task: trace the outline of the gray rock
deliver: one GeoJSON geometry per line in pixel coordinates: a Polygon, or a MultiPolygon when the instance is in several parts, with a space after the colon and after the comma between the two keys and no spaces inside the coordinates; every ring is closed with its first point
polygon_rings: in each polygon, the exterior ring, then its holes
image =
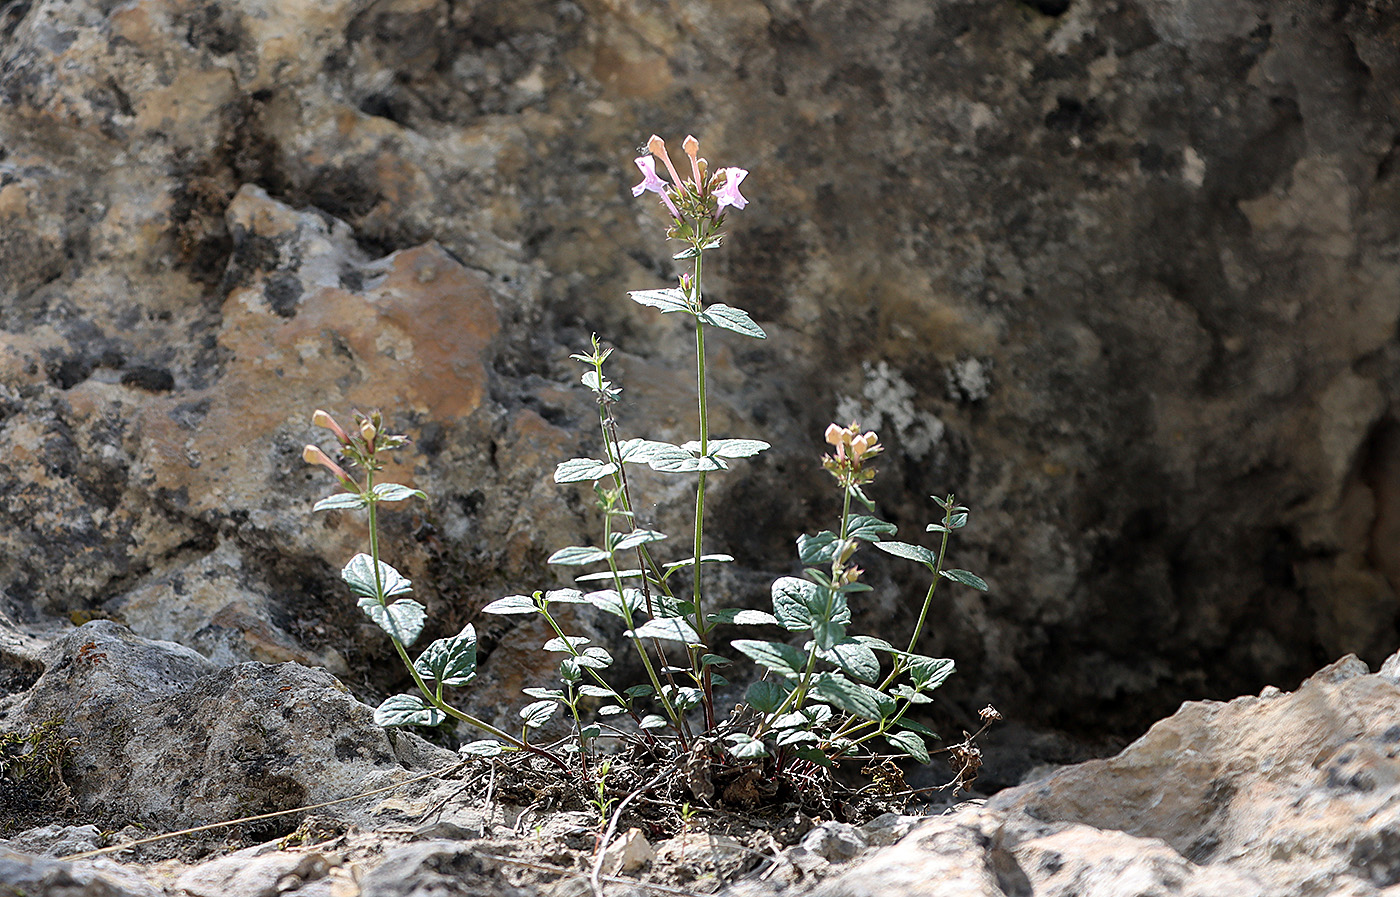
{"type": "Polygon", "coordinates": [[[0,846],[0,886],[21,897],[166,897],[162,889],[144,880],[140,875],[108,861],[69,863],[33,856],[0,846]]]}
{"type": "Polygon", "coordinates": [[[240,851],[190,869],[177,879],[176,886],[191,897],[274,897],[292,891],[305,894],[305,885],[325,879],[330,867],[327,858],[319,853],[287,854],[261,846],[240,851]]]}
{"type": "Polygon", "coordinates": [[[813,828],[800,842],[799,847],[831,863],[841,863],[853,859],[869,846],[869,842],[863,830],[851,824],[827,821],[813,828]]]}
{"type": "Polygon", "coordinates": [[[220,670],[191,650],[169,643],[141,639],[115,623],[97,620],[54,642],[45,653],[46,672],[21,699],[10,698],[6,724],[19,725],[56,716],[65,720],[62,732],[75,739],[70,786],[84,811],[171,828],[288,809],[354,795],[373,776],[412,764],[417,768],[450,766],[456,756],[405,732],[388,733],[373,723],[371,709],[359,703],[330,674],[289,663],[275,666],[249,662],[220,670]]]}
{"type": "Polygon", "coordinates": [[[365,876],[360,883],[361,897],[439,897],[443,895],[461,895],[465,897],[522,897],[529,892],[512,886],[501,878],[494,863],[479,856],[476,848],[456,842],[428,841],[390,851],[379,866],[365,876]]]}

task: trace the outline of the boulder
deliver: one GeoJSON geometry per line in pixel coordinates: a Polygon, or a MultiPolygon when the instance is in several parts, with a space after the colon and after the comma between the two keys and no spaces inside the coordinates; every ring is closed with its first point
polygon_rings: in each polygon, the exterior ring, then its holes
{"type": "MultiPolygon", "coordinates": [[[[325,672],[287,663],[276,665],[249,662],[221,668],[178,644],[144,639],[112,621],[93,621],[56,640],[43,655],[45,671],[28,691],[0,701],[0,725],[18,732],[44,720],[61,719],[60,734],[73,740],[67,782],[82,813],[89,818],[122,824],[134,822],[169,830],[290,809],[351,796],[374,786],[388,784],[406,768],[426,771],[451,765],[455,755],[407,733],[385,730],[374,724],[372,709],[358,702],[340,682],[325,672]]],[[[271,828],[291,830],[299,817],[291,814],[271,828]]]]}

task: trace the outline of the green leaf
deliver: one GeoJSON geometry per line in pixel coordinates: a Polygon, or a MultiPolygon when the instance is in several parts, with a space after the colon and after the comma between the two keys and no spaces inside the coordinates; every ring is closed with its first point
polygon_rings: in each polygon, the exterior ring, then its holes
{"type": "Polygon", "coordinates": [[[850,617],[849,610],[846,605],[844,595],[835,594],[832,608],[836,611],[830,619],[817,618],[813,620],[812,631],[815,641],[819,649],[824,650],[830,649],[840,643],[847,641],[846,625],[850,617]]]}
{"type": "Polygon", "coordinates": [[[687,260],[695,257],[700,254],[700,250],[694,246],[690,246],[673,255],[673,260],[687,260]]]}
{"type": "Polygon", "coordinates": [[[524,728],[529,729],[539,728],[548,722],[561,706],[553,700],[545,700],[533,702],[520,710],[519,714],[523,721],[524,728]]]}
{"type": "Polygon", "coordinates": [[[551,638],[543,645],[543,649],[549,652],[574,654],[570,649],[571,645],[575,650],[591,641],[585,636],[568,636],[564,638],[551,638]]]}
{"type": "Polygon", "coordinates": [[[584,696],[598,698],[613,698],[614,694],[610,689],[595,685],[586,683],[579,686],[580,693],[584,696]]]}
{"type": "Polygon", "coordinates": [[[374,623],[406,647],[412,645],[423,629],[427,609],[421,604],[411,599],[401,599],[388,605],[382,604],[374,598],[364,597],[359,600],[359,605],[374,623]]]}
{"type": "MultiPolygon", "coordinates": [[[[707,455],[713,457],[717,457],[729,459],[740,459],[754,456],[772,447],[769,443],[760,440],[746,439],[710,439],[707,444],[708,448],[707,455]]],[[[681,447],[696,454],[700,454],[700,443],[696,441],[689,441],[681,447]]]]}
{"type": "Polygon", "coordinates": [[[515,615],[539,613],[541,609],[530,596],[520,595],[511,595],[493,601],[482,608],[482,612],[499,615],[515,615]]]}
{"type": "Polygon", "coordinates": [[[911,757],[922,764],[928,764],[930,760],[930,755],[926,744],[917,733],[906,731],[887,732],[884,737],[887,742],[898,751],[911,757]]]}
{"type": "Polygon", "coordinates": [[[923,564],[931,569],[935,569],[937,557],[933,552],[924,547],[896,541],[882,541],[874,543],[875,547],[890,554],[916,561],[923,564]]]}
{"type": "Polygon", "coordinates": [[[749,734],[740,732],[731,734],[725,737],[730,743],[729,752],[737,759],[756,759],[768,756],[768,752],[763,742],[749,734]]]}
{"type": "Polygon", "coordinates": [[[952,659],[940,658],[933,658],[909,653],[905,658],[908,665],[911,677],[917,688],[924,691],[931,690],[941,685],[955,670],[955,663],[952,659]]]}
{"type": "Polygon", "coordinates": [[[651,638],[681,642],[690,645],[702,644],[702,640],[691,626],[680,618],[661,618],[650,620],[623,634],[630,638],[651,638]]]}
{"type": "Polygon", "coordinates": [[[706,621],[711,624],[720,623],[739,625],[777,625],[778,621],[773,615],[760,611],[748,609],[731,609],[717,611],[706,615],[706,621]]]}
{"type": "Polygon", "coordinates": [[[477,637],[472,624],[467,624],[457,636],[433,641],[419,657],[414,665],[421,677],[454,687],[465,686],[475,678],[477,662],[477,637]]]}
{"type": "Polygon", "coordinates": [[[747,312],[721,303],[717,303],[710,306],[697,316],[700,321],[706,324],[743,335],[759,339],[766,339],[766,334],[760,326],[754,322],[747,312]]]}
{"type": "Polygon", "coordinates": [[[798,748],[793,751],[793,755],[797,758],[806,760],[822,767],[830,768],[835,765],[831,759],[820,748],[808,746],[798,748]]]}
{"type": "Polygon", "coordinates": [[[844,711],[865,719],[878,722],[883,718],[881,711],[882,699],[894,703],[873,688],[852,681],[838,674],[825,672],[817,677],[812,688],[813,694],[844,711]]]}
{"type": "Polygon", "coordinates": [[[545,600],[549,603],[580,604],[588,604],[590,603],[582,592],[576,589],[567,589],[552,590],[544,594],[545,600]]]}
{"type": "Polygon", "coordinates": [[[898,684],[889,689],[889,694],[895,698],[908,701],[912,704],[928,704],[933,702],[933,698],[928,695],[923,693],[908,685],[902,684],[898,684]]]}
{"type": "Polygon", "coordinates": [[[568,683],[574,683],[579,681],[582,677],[582,668],[570,657],[561,659],[559,667],[560,675],[561,679],[568,683]]]}
{"type": "Polygon", "coordinates": [[[732,664],[732,661],[720,655],[710,653],[706,653],[701,656],[700,662],[702,667],[717,665],[727,665],[732,664]]]}
{"type": "Polygon", "coordinates": [[[528,696],[547,701],[564,702],[566,698],[566,694],[562,690],[537,687],[527,687],[521,689],[522,693],[528,696]]]}
{"type": "Polygon", "coordinates": [[[787,676],[799,676],[806,662],[806,657],[797,648],[783,643],[752,640],[734,640],[731,646],[766,668],[787,676]]]}
{"type": "Polygon", "coordinates": [[[429,497],[425,492],[399,484],[389,483],[379,483],[374,486],[372,491],[377,501],[386,502],[395,502],[415,497],[425,500],[429,497]]]}
{"type": "Polygon", "coordinates": [[[597,670],[605,669],[613,663],[613,659],[608,651],[600,646],[589,646],[578,656],[573,659],[579,666],[597,670]]]}
{"type": "MultiPolygon", "coordinates": [[[[692,556],[687,558],[665,564],[664,569],[666,577],[678,570],[693,567],[696,559],[692,556]]],[[[701,564],[712,563],[728,563],[734,561],[734,557],[726,554],[707,554],[700,557],[701,564]]]]}
{"type": "Polygon", "coordinates": [[[683,712],[699,705],[703,699],[704,693],[700,688],[692,687],[679,687],[663,686],[663,691],[668,699],[676,709],[683,712]]]}
{"type": "Polygon", "coordinates": [[[373,561],[369,554],[360,553],[354,556],[342,570],[342,578],[350,587],[354,594],[373,599],[380,600],[411,591],[411,583],[395,569],[381,560],[378,565],[380,582],[382,593],[376,590],[373,561]]]}
{"type": "Polygon", "coordinates": [[[802,729],[790,729],[778,735],[776,739],[777,746],[786,747],[802,744],[814,745],[820,742],[820,737],[815,733],[802,729]]]}
{"type": "Polygon", "coordinates": [[[385,699],[374,712],[374,723],[382,727],[417,726],[437,726],[445,719],[445,715],[438,709],[426,703],[420,695],[399,694],[385,699]]]}
{"type": "Polygon", "coordinates": [[[613,551],[623,551],[635,548],[641,545],[657,542],[666,539],[666,535],[654,530],[636,530],[629,533],[614,533],[610,538],[616,542],[613,546],[613,551]]]}
{"type": "Polygon", "coordinates": [[[728,465],[721,459],[714,456],[698,457],[691,451],[679,446],[670,445],[663,449],[656,449],[646,463],[651,469],[665,473],[683,473],[727,469],[728,465]]]}
{"type": "Polygon", "coordinates": [[[640,728],[647,730],[663,728],[668,725],[667,720],[662,716],[655,714],[648,714],[642,718],[639,724],[640,728]]]}
{"type": "Polygon", "coordinates": [[[672,287],[671,289],[636,291],[629,291],[628,296],[635,302],[644,306],[656,308],[665,313],[692,311],[683,291],[672,287]]]}
{"type": "Polygon", "coordinates": [[[936,741],[942,739],[935,732],[923,725],[907,718],[902,718],[895,724],[901,727],[921,734],[936,741]]]}
{"type": "Polygon", "coordinates": [[[655,693],[651,685],[635,685],[624,690],[624,694],[630,698],[634,699],[648,697],[655,693]]]}
{"type": "Polygon", "coordinates": [[[770,680],[763,679],[753,682],[746,691],[745,700],[756,711],[766,714],[772,713],[780,707],[791,690],[791,686],[785,688],[780,683],[770,680]]]}
{"type": "Polygon", "coordinates": [[[963,509],[951,515],[949,519],[949,524],[951,528],[956,529],[962,528],[966,526],[968,522],[968,516],[967,509],[963,509]]]}
{"type": "Polygon", "coordinates": [[[603,731],[599,725],[593,724],[582,728],[579,733],[580,738],[587,740],[599,737],[603,731]]]}
{"type": "Polygon", "coordinates": [[[874,650],[897,654],[902,652],[895,648],[888,642],[877,637],[861,635],[857,635],[852,637],[857,641],[874,650]]]}
{"type": "Polygon", "coordinates": [[[823,565],[830,564],[834,559],[839,540],[836,534],[830,531],[823,531],[815,535],[802,535],[798,537],[797,544],[800,560],[807,565],[823,565]]]}
{"type": "Polygon", "coordinates": [[[576,458],[558,464],[554,476],[554,481],[559,484],[582,482],[591,482],[611,475],[617,472],[618,468],[616,464],[609,462],[604,462],[586,458],[576,458]]]}
{"type": "Polygon", "coordinates": [[[367,503],[359,493],[339,493],[317,501],[313,507],[313,511],[318,511],[338,509],[356,509],[365,507],[367,503]]]}
{"type": "Polygon", "coordinates": [[[879,542],[881,536],[897,534],[897,526],[870,516],[862,516],[852,517],[847,526],[848,537],[860,539],[869,542],[879,542]]]}
{"type": "Polygon", "coordinates": [[[792,631],[810,630],[813,619],[810,607],[818,598],[819,587],[813,583],[794,577],[781,577],[772,583],[771,592],[775,616],[779,624],[792,631]]]}
{"type": "Polygon", "coordinates": [[[615,578],[622,579],[640,578],[644,572],[639,569],[620,570],[616,575],[611,570],[606,570],[575,577],[575,582],[582,583],[586,582],[611,581],[615,578]]]}
{"type": "Polygon", "coordinates": [[[678,447],[668,443],[638,438],[621,441],[617,447],[618,456],[623,463],[647,463],[659,452],[677,449],[678,447]]]}
{"type": "Polygon", "coordinates": [[[624,619],[630,614],[635,614],[645,608],[645,598],[640,590],[628,588],[623,590],[621,596],[616,590],[610,589],[591,592],[584,596],[588,602],[599,609],[624,619]]]}
{"type": "Polygon", "coordinates": [[[606,705],[601,707],[597,711],[598,715],[603,716],[610,716],[620,714],[627,712],[625,707],[614,705],[606,705]]]}
{"type": "Polygon", "coordinates": [[[570,546],[554,552],[546,561],[550,564],[572,566],[580,566],[608,559],[609,551],[600,548],[583,546],[570,546]]]}
{"type": "Polygon", "coordinates": [[[878,678],[880,670],[879,662],[874,652],[868,647],[858,641],[851,639],[834,644],[818,652],[821,658],[839,667],[850,676],[870,683],[878,678]]]}
{"type": "Polygon", "coordinates": [[[948,569],[940,571],[942,576],[953,581],[970,586],[980,591],[984,592],[988,592],[988,587],[985,581],[971,572],[960,569],[948,569]]]}
{"type": "Polygon", "coordinates": [[[466,757],[472,757],[487,758],[497,756],[505,751],[505,747],[501,743],[490,740],[480,740],[464,744],[458,749],[458,753],[466,757]]]}

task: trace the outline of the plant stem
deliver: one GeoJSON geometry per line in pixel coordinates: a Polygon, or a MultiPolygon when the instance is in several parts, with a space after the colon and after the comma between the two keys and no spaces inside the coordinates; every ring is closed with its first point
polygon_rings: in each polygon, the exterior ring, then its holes
{"type": "MultiPolygon", "coordinates": [[[[528,751],[544,758],[558,766],[568,775],[571,771],[563,760],[549,751],[531,745],[467,713],[460,711],[443,701],[439,692],[430,689],[416,669],[401,641],[392,635],[391,639],[401,659],[420,691],[430,703],[439,710],[514,746],[518,749],[528,751]]],[[[373,495],[373,468],[367,466],[365,492],[368,503],[368,514],[370,553],[374,572],[376,597],[381,606],[387,606],[380,569],[379,544],[377,529],[377,502],[373,495]]]]}

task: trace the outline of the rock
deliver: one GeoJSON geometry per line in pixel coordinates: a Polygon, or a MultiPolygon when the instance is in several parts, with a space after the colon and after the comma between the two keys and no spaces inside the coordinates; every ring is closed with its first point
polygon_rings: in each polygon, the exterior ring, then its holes
{"type": "Polygon", "coordinates": [[[632,874],[641,870],[655,858],[656,853],[640,829],[631,828],[608,845],[603,857],[602,872],[609,875],[632,874]]]}
{"type": "Polygon", "coordinates": [[[1400,688],[1389,676],[1367,674],[1355,657],[1346,657],[1310,678],[1296,691],[1268,698],[1244,697],[1227,703],[1189,702],[1115,757],[1065,767],[1036,782],[1002,791],[983,806],[972,805],[926,822],[894,846],[880,851],[816,890],[817,895],[949,894],[1211,895],[1228,893],[1251,897],[1304,897],[1325,883],[1328,894],[1376,895],[1400,882],[1400,869],[1391,850],[1400,817],[1400,725],[1395,714],[1400,688]]]}
{"type": "Polygon", "coordinates": [[[409,845],[389,852],[380,864],[360,881],[360,897],[427,897],[438,894],[488,894],[501,897],[522,897],[529,892],[512,886],[501,879],[494,863],[479,856],[476,849],[457,842],[431,841],[409,845]]]}
{"type": "Polygon", "coordinates": [[[354,795],[380,772],[451,765],[455,755],[404,732],[390,734],[373,723],[371,709],[359,703],[330,674],[289,663],[276,666],[251,662],[220,669],[191,650],[174,644],[143,639],[111,621],[95,621],[54,642],[44,654],[45,672],[29,691],[0,705],[7,728],[56,717],[64,720],[61,733],[74,739],[69,785],[82,809],[106,819],[134,820],[169,829],[282,810],[354,795]]]}
{"type": "Polygon", "coordinates": [[[28,897],[165,897],[162,889],[145,881],[140,875],[109,861],[101,860],[70,863],[37,857],[0,846],[0,883],[13,892],[28,897]]]}
{"type": "Polygon", "coordinates": [[[30,829],[13,835],[3,842],[4,846],[16,851],[59,857],[95,850],[106,845],[106,839],[96,825],[68,826],[53,824],[30,829]]]}
{"type": "Polygon", "coordinates": [[[319,853],[290,854],[277,851],[268,852],[267,845],[239,851],[196,867],[181,875],[176,882],[177,887],[191,897],[227,897],[232,894],[241,897],[274,897],[290,891],[305,893],[304,885],[325,879],[330,867],[327,858],[319,853]]]}
{"type": "MultiPolygon", "coordinates": [[[[429,491],[431,502],[391,516],[386,542],[446,633],[494,597],[559,584],[544,558],[599,531],[584,494],[550,482],[555,462],[598,450],[592,407],[568,358],[595,330],[617,345],[626,434],[685,439],[694,415],[689,332],[623,297],[626,290],[666,286],[679,271],[653,203],[632,198],[630,151],[654,129],[695,130],[714,162],[748,167],[752,197],[706,275],[712,298],[749,308],[769,333],[763,344],[719,335],[709,367],[718,435],[766,438],[772,452],[713,481],[707,532],[739,561],[715,583],[738,603],[763,604],[770,575],[794,563],[792,539],[834,517],[838,502],[818,464],[822,426],[838,416],[879,427],[889,448],[871,495],[910,539],[931,519],[930,493],[971,496],[974,522],[954,544],[958,564],[987,577],[992,591],[939,590],[924,651],[957,659],[957,704],[993,703],[1031,727],[1062,725],[1100,737],[1139,731],[1189,697],[1237,695],[1299,682],[1320,657],[1352,652],[1374,666],[1400,643],[1400,411],[1400,276],[1394,4],[1230,0],[920,4],[892,0],[740,1],[702,9],[619,2],[502,3],[32,0],[0,12],[0,365],[1,591],[12,614],[30,621],[121,616],[141,635],[178,640],[225,665],[252,660],[363,669],[350,658],[388,654],[338,584],[335,571],[365,540],[355,515],[307,513],[326,485],[297,461],[312,408],[384,407],[417,441],[391,474],[429,491]]],[[[494,622],[473,709],[504,721],[542,661],[532,629],[494,622]]],[[[906,633],[922,573],[875,556],[858,623],[868,631],[906,633]]],[[[684,557],[685,490],[663,484],[644,504],[684,557]]],[[[369,686],[384,690],[405,681],[390,663],[369,686]]]]}
{"type": "Polygon", "coordinates": [[[846,823],[832,822],[824,822],[805,835],[799,845],[803,849],[831,863],[842,863],[854,858],[867,848],[869,843],[863,829],[846,823]]]}

